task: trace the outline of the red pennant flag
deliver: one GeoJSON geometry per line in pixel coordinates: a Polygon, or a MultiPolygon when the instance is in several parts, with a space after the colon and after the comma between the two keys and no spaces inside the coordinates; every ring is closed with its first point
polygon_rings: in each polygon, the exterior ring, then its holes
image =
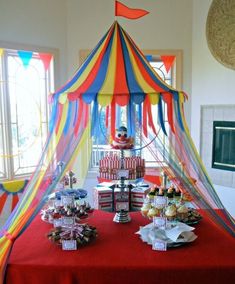
{"type": "Polygon", "coordinates": [[[169,55],[163,56],[165,55],[161,56],[161,60],[162,60],[166,69],[167,74],[168,73],[172,66],[175,59],[175,56],[169,55]]]}
{"type": "Polygon", "coordinates": [[[44,65],[45,70],[47,71],[50,65],[51,60],[52,58],[52,54],[39,53],[39,57],[42,61],[44,65]]]}
{"type": "Polygon", "coordinates": [[[136,9],[130,8],[126,6],[120,2],[119,1],[115,1],[115,16],[121,16],[130,19],[137,19],[146,15],[150,12],[147,11],[142,9],[136,9]]]}

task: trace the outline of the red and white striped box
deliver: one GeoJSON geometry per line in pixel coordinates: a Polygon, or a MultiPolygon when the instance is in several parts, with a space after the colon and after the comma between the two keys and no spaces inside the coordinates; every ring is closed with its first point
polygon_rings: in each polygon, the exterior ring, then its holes
{"type": "Polygon", "coordinates": [[[95,187],[94,190],[94,207],[95,209],[99,209],[107,211],[112,211],[113,197],[112,193],[112,189],[107,187],[95,187]]]}
{"type": "Polygon", "coordinates": [[[131,211],[140,211],[143,204],[143,202],[133,202],[132,200],[131,205],[131,211]]]}
{"type": "Polygon", "coordinates": [[[141,208],[145,198],[150,189],[147,187],[136,187],[138,188],[133,188],[131,191],[131,210],[135,211],[140,209],[141,208]]]}
{"type": "Polygon", "coordinates": [[[99,207],[95,209],[97,209],[105,211],[112,212],[113,211],[112,208],[113,207],[112,202],[102,202],[104,203],[99,203],[98,206],[99,207]]]}

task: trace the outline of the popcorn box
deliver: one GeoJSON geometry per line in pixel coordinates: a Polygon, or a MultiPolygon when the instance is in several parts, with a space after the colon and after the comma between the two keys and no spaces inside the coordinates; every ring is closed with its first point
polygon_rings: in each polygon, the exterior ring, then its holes
{"type": "Polygon", "coordinates": [[[142,202],[142,204],[146,196],[150,189],[147,187],[136,187],[131,190],[131,202],[142,202]]]}
{"type": "Polygon", "coordinates": [[[102,202],[104,203],[99,203],[97,208],[95,208],[101,210],[111,212],[113,211],[113,206],[112,202],[102,202]]]}
{"type": "Polygon", "coordinates": [[[94,208],[97,209],[108,211],[112,211],[113,209],[113,196],[112,189],[107,187],[95,187],[94,190],[94,208]]]}
{"type": "Polygon", "coordinates": [[[131,210],[134,211],[140,211],[143,204],[143,202],[135,202],[131,201],[131,210]]]}
{"type": "Polygon", "coordinates": [[[107,187],[95,187],[94,192],[94,199],[96,199],[100,202],[112,202],[113,199],[112,194],[112,189],[107,187]]]}

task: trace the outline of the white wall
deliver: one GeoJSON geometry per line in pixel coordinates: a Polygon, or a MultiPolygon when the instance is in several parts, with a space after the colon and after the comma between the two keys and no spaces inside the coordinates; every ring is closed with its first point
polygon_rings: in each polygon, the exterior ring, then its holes
{"type": "MultiPolygon", "coordinates": [[[[222,107],[222,106],[235,105],[235,94],[234,79],[235,74],[234,70],[226,68],[218,62],[216,60],[211,54],[207,45],[206,36],[206,20],[210,5],[213,0],[193,0],[193,10],[192,55],[192,97],[191,120],[191,134],[198,150],[201,148],[203,159],[210,175],[214,183],[220,184],[220,186],[215,185],[215,188],[224,205],[234,217],[235,215],[235,209],[234,204],[235,196],[235,192],[234,188],[221,186],[222,184],[226,185],[228,177],[229,171],[219,171],[220,173],[211,168],[211,162],[206,159],[208,155],[203,152],[204,147],[200,147],[200,143],[206,143],[211,144],[211,139],[206,135],[204,139],[201,135],[203,128],[201,130],[201,107],[203,106],[212,107],[212,109],[217,109],[216,105],[222,107]]],[[[214,120],[228,120],[229,111],[226,116],[219,112],[213,111],[212,114],[214,120]]],[[[207,131],[212,131],[207,128],[207,131]]]]}
{"type": "Polygon", "coordinates": [[[25,45],[39,46],[49,48],[57,48],[59,51],[59,76],[61,80],[57,80],[60,84],[67,79],[67,43],[66,39],[67,27],[67,13],[65,0],[0,0],[0,41],[5,42],[18,46],[22,44],[25,45]]]}
{"type": "Polygon", "coordinates": [[[235,74],[234,70],[226,68],[218,62],[216,60],[211,54],[207,45],[206,36],[206,21],[209,8],[212,0],[193,0],[193,17],[192,64],[192,97],[191,120],[191,131],[192,137],[198,149],[200,148],[200,125],[201,113],[200,115],[201,106],[206,105],[226,105],[235,104],[235,91],[234,82],[235,74]]]}
{"type": "MultiPolygon", "coordinates": [[[[179,0],[175,1],[169,0],[126,0],[122,2],[131,7],[141,8],[150,11],[150,14],[137,20],[130,20],[119,17],[118,21],[129,34],[141,49],[183,49],[183,84],[182,88],[188,95],[191,100],[191,51],[192,37],[191,33],[192,29],[192,0],[179,0]]],[[[79,59],[79,49],[93,49],[98,42],[112,24],[114,20],[114,1],[106,0],[67,0],[68,6],[68,45],[69,55],[68,60],[70,77],[75,72],[79,59]]],[[[190,125],[190,100],[186,105],[186,114],[190,125]]]]}

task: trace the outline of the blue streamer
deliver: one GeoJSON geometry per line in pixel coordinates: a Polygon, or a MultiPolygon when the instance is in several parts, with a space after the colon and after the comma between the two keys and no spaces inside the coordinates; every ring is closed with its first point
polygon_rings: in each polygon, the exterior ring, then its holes
{"type": "Polygon", "coordinates": [[[127,132],[128,136],[132,136],[133,131],[132,126],[132,111],[131,106],[132,102],[130,97],[129,104],[127,106],[127,132]]]}
{"type": "Polygon", "coordinates": [[[56,120],[58,111],[58,103],[57,99],[53,101],[52,107],[51,116],[49,124],[49,131],[50,133],[53,132],[54,128],[56,124],[56,120]]]}
{"type": "Polygon", "coordinates": [[[97,96],[94,100],[93,105],[91,121],[91,135],[92,137],[95,136],[97,137],[97,131],[99,126],[98,122],[99,124],[99,116],[98,107],[97,96]]]}
{"type": "Polygon", "coordinates": [[[181,116],[180,108],[179,95],[177,91],[173,91],[173,93],[174,101],[175,101],[177,106],[176,111],[177,109],[176,114],[176,116],[178,120],[181,130],[184,131],[184,127],[183,122],[181,116]]]}
{"type": "Polygon", "coordinates": [[[130,98],[129,103],[127,106],[127,130],[128,136],[135,137],[135,131],[136,133],[135,124],[135,106],[132,100],[132,98],[130,98]]]}
{"type": "Polygon", "coordinates": [[[167,133],[165,127],[163,116],[162,101],[162,99],[160,95],[158,106],[158,116],[160,125],[165,135],[167,136],[167,133]]]}
{"type": "Polygon", "coordinates": [[[73,128],[75,125],[77,120],[78,114],[78,100],[76,100],[75,103],[75,110],[73,124],[73,128]]]}
{"type": "Polygon", "coordinates": [[[121,125],[121,107],[118,105],[116,105],[116,128],[118,129],[121,125]]]}
{"type": "Polygon", "coordinates": [[[70,100],[69,103],[69,104],[68,108],[66,121],[63,131],[63,132],[65,136],[68,132],[70,125],[72,114],[72,108],[73,104],[70,100]]]}
{"type": "Polygon", "coordinates": [[[138,104],[137,107],[137,113],[138,115],[137,114],[138,124],[141,125],[142,125],[142,104],[138,104]]]}

